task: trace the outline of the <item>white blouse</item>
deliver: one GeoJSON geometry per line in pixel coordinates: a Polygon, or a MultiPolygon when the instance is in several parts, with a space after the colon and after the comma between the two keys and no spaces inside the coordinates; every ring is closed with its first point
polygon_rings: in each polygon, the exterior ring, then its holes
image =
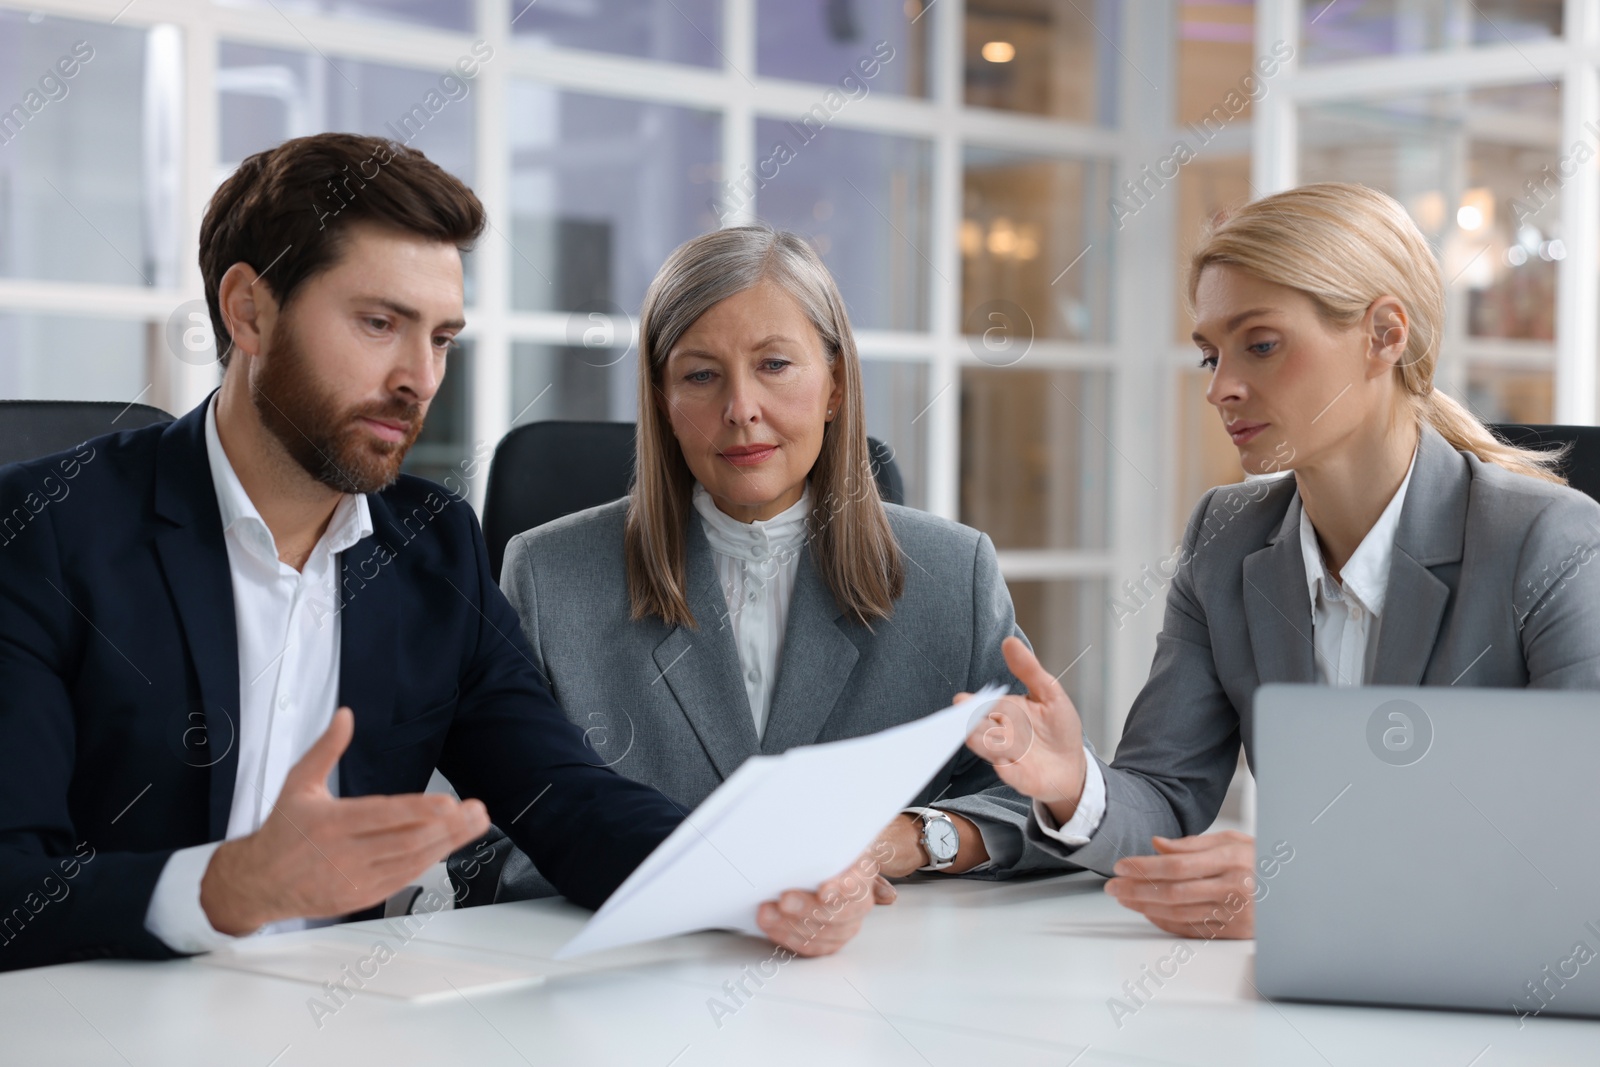
{"type": "Polygon", "coordinates": [[[1378,645],[1377,636],[1385,606],[1387,585],[1397,529],[1415,462],[1415,453],[1410,469],[1383,512],[1350,557],[1337,580],[1329,573],[1312,523],[1302,506],[1299,536],[1312,611],[1316,674],[1318,682],[1335,687],[1362,686],[1370,675],[1378,645]]]}
{"type": "Polygon", "coordinates": [[[808,485],[797,503],[769,520],[744,523],[720,511],[709,494],[698,482],[693,489],[693,504],[702,522],[729,611],[721,625],[731,625],[758,740],[764,734],[801,552],[805,546],[811,498],[808,485]]]}

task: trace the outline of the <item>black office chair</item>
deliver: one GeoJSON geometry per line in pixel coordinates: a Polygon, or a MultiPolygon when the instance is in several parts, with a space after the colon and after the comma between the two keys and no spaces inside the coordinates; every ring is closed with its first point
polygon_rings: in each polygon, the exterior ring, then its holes
{"type": "Polygon", "coordinates": [[[1572,425],[1541,425],[1495,424],[1489,427],[1501,439],[1513,445],[1543,450],[1555,450],[1565,446],[1566,450],[1559,469],[1567,478],[1570,486],[1583,492],[1595,500],[1600,500],[1600,427],[1572,425]]]}
{"type": "Polygon", "coordinates": [[[158,408],[143,404],[99,401],[0,400],[0,465],[32,459],[69,449],[89,439],[111,433],[173,421],[173,416],[158,408]]]}
{"type": "MultiPolygon", "coordinates": [[[[627,422],[540,421],[516,427],[501,440],[491,462],[482,520],[493,575],[499,575],[506,544],[517,534],[567,514],[614,500],[627,494],[633,475],[635,425],[627,422]]],[[[883,499],[896,505],[904,502],[904,482],[888,445],[869,437],[874,476],[883,499]]]]}

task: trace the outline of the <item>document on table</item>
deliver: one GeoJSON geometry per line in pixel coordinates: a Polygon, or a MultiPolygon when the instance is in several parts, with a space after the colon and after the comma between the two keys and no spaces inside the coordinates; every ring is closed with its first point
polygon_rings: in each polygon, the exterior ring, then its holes
{"type": "Polygon", "coordinates": [[[555,954],[559,959],[697,930],[728,929],[763,936],[756,922],[757,906],[789,889],[812,889],[848,868],[896,815],[953,755],[1006,688],[992,683],[967,701],[919,719],[866,736],[792,749],[778,756],[751,756],[625,880],[576,936],[555,954]]]}
{"type": "Polygon", "coordinates": [[[308,940],[292,935],[275,935],[245,940],[238,944],[192,958],[200,965],[288,979],[324,989],[329,983],[344,990],[345,997],[363,991],[418,1003],[542,982],[545,975],[524,967],[472,962],[408,944],[406,920],[391,921],[389,930],[375,930],[366,942],[350,937],[308,940]]]}

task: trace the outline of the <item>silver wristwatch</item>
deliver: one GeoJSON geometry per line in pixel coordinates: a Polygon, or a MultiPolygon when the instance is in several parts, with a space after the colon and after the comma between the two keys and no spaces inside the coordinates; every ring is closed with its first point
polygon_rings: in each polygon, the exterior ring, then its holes
{"type": "Polygon", "coordinates": [[[938,871],[952,866],[959,851],[960,837],[957,826],[946,813],[928,807],[916,810],[922,821],[921,843],[931,862],[918,869],[924,871],[938,871]]]}

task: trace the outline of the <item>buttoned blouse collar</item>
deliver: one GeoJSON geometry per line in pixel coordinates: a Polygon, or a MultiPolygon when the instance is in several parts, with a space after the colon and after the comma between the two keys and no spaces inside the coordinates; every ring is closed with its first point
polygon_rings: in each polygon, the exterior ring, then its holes
{"type": "Polygon", "coordinates": [[[805,540],[811,497],[808,484],[799,501],[770,519],[745,523],[720,511],[707,490],[697,482],[693,491],[692,502],[701,519],[710,546],[714,552],[752,563],[761,563],[780,554],[791,555],[805,540]]]}

